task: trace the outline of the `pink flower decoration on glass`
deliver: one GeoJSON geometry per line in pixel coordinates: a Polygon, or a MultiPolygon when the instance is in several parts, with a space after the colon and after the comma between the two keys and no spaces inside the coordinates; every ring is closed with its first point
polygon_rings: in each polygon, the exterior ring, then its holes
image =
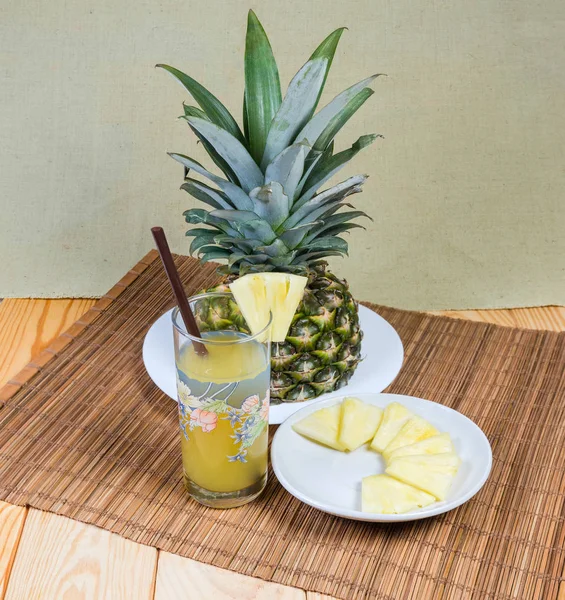
{"type": "Polygon", "coordinates": [[[249,413],[253,411],[259,404],[260,403],[259,396],[257,395],[253,395],[248,397],[247,397],[242,404],[241,408],[244,412],[249,413]]]}
{"type": "Polygon", "coordinates": [[[269,400],[268,396],[263,399],[262,404],[260,411],[260,416],[263,420],[268,421],[269,405],[269,400]]]}
{"type": "Polygon", "coordinates": [[[202,428],[203,432],[207,433],[212,431],[216,428],[217,424],[218,417],[215,413],[197,408],[191,412],[190,420],[196,422],[194,423],[202,428]]]}

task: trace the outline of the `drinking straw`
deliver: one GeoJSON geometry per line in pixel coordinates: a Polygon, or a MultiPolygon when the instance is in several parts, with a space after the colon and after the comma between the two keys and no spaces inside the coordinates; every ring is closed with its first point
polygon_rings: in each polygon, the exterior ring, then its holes
{"type": "MultiPolygon", "coordinates": [[[[161,227],[153,227],[151,230],[164,268],[167,275],[183,321],[187,331],[192,336],[196,338],[201,338],[200,332],[186,295],[172,256],[164,231],[161,227]]],[[[197,354],[204,356],[208,353],[205,345],[200,342],[193,340],[194,347],[197,354]]]]}

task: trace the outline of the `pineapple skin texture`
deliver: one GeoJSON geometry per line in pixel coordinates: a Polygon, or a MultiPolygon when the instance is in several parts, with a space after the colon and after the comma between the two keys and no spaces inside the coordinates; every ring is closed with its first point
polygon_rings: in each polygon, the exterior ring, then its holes
{"type": "MultiPolygon", "coordinates": [[[[354,299],[345,280],[341,280],[327,269],[326,263],[320,263],[310,269],[303,297],[294,316],[285,341],[281,343],[273,343],[271,351],[271,405],[286,402],[302,402],[315,398],[323,393],[334,391],[346,385],[360,362],[363,333],[359,324],[358,304],[354,299]]],[[[222,329],[246,331],[244,321],[236,309],[227,302],[220,302],[213,298],[214,306],[197,311],[196,320],[202,332],[222,329]]],[[[236,279],[236,275],[230,275],[218,286],[206,291],[211,292],[229,292],[228,283],[236,279]]]]}

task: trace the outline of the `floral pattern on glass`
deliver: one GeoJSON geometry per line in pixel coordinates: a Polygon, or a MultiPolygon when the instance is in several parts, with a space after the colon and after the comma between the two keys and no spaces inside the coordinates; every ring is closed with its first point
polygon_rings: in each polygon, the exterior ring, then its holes
{"type": "Polygon", "coordinates": [[[205,433],[210,433],[217,427],[219,419],[228,420],[233,430],[232,438],[239,451],[231,456],[227,456],[228,462],[246,462],[247,449],[251,447],[268,423],[269,401],[269,389],[262,400],[256,394],[248,396],[242,403],[240,408],[233,407],[227,403],[237,384],[228,384],[211,395],[207,395],[210,391],[210,385],[201,396],[194,395],[189,386],[177,376],[178,403],[180,428],[185,439],[189,440],[189,433],[198,427],[205,433]]]}

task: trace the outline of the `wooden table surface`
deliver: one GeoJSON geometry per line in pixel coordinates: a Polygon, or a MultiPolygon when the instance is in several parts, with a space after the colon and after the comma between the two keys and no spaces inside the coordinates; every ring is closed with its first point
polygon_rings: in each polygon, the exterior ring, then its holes
{"type": "MultiPolygon", "coordinates": [[[[146,600],[206,600],[210,598],[217,600],[331,600],[330,597],[252,578],[200,563],[127,540],[113,533],[54,514],[11,505],[0,501],[0,600],[103,599],[146,600]]],[[[34,354],[42,350],[94,304],[94,300],[77,299],[68,300],[7,299],[0,304],[0,386],[26,365],[34,354]]],[[[565,307],[544,307],[540,308],[506,310],[446,311],[438,314],[510,326],[565,331],[565,307]]]]}

